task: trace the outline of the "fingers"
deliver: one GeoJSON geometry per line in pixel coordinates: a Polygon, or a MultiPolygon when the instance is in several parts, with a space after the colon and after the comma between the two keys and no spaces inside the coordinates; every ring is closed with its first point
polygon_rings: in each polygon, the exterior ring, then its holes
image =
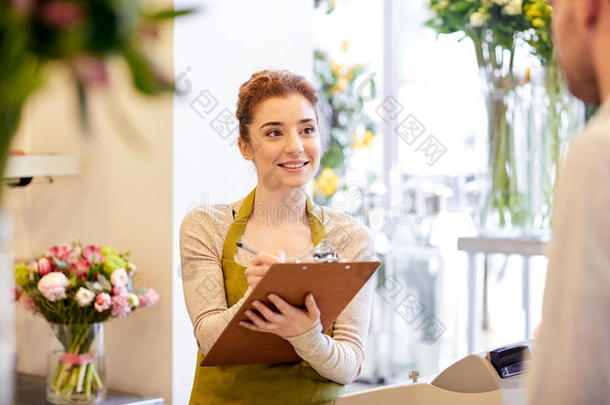
{"type": "Polygon", "coordinates": [[[305,303],[309,318],[312,319],[318,319],[320,316],[320,312],[315,301],[314,297],[312,293],[308,293],[305,299],[305,303]]]}
{"type": "Polygon", "coordinates": [[[250,266],[244,271],[244,275],[247,277],[261,277],[265,275],[267,271],[269,266],[267,265],[262,265],[258,266],[250,266]]]}
{"type": "Polygon", "coordinates": [[[263,278],[261,277],[248,277],[247,280],[248,285],[254,289],[260,281],[263,278]]]}
{"type": "Polygon", "coordinates": [[[250,310],[245,310],[245,315],[250,319],[252,323],[260,329],[263,330],[267,331],[275,329],[275,325],[264,320],[252,311],[250,310]]]}
{"type": "Polygon", "coordinates": [[[279,322],[283,319],[283,315],[275,312],[268,307],[263,303],[259,301],[255,301],[251,303],[264,317],[267,321],[275,322],[279,322]]]}
{"type": "Polygon", "coordinates": [[[270,294],[269,293],[268,298],[278,309],[281,313],[285,315],[289,315],[297,309],[280,297],[274,294],[270,294]]]}

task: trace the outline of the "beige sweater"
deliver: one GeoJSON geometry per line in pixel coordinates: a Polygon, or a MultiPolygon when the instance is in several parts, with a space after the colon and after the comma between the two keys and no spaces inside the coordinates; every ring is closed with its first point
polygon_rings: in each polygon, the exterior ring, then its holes
{"type": "MultiPolygon", "coordinates": [[[[200,207],[191,211],[183,220],[180,231],[180,247],[183,287],[187,309],[194,327],[194,332],[199,348],[203,354],[207,353],[222,331],[250,293],[251,287],[233,307],[227,308],[221,260],[224,240],[230,226],[244,199],[234,203],[200,207]]],[[[335,321],[332,338],[322,333],[321,324],[304,333],[287,339],[300,357],[306,361],[322,376],[342,384],[347,384],[358,378],[364,358],[365,341],[368,332],[374,283],[372,276],[335,321]]],[[[353,261],[366,261],[375,260],[373,240],[370,230],[350,217],[322,207],[318,215],[322,221],[328,238],[342,260],[353,261]]],[[[239,248],[234,260],[245,267],[253,254],[239,248]]],[[[309,249],[301,255],[285,258],[289,262],[314,260],[308,252],[313,246],[313,242],[309,249]]]]}

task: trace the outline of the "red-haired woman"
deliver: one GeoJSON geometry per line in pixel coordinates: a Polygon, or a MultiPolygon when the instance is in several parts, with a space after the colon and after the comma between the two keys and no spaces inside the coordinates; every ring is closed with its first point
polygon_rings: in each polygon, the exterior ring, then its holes
{"type": "MultiPolygon", "coordinates": [[[[185,300],[199,348],[197,366],[272,263],[288,261],[312,261],[310,251],[322,238],[328,238],[340,257],[349,261],[374,260],[374,249],[370,231],[348,216],[315,205],[305,193],[306,186],[318,171],[321,152],[317,111],[318,97],[314,88],[302,77],[286,71],[262,71],[253,75],[240,88],[236,114],[239,121],[239,149],[245,159],[254,161],[259,183],[245,198],[233,203],[202,207],[191,212],[184,218],[180,231],[180,246],[185,300]],[[241,240],[261,252],[255,255],[235,245],[241,240]]],[[[294,404],[331,403],[360,373],[369,323],[373,284],[371,279],[342,312],[328,331],[323,331],[314,297],[310,294],[305,298],[306,310],[291,305],[278,296],[270,295],[269,300],[280,310],[279,314],[258,301],[254,305],[260,316],[252,311],[246,313],[251,321],[242,323],[243,327],[262,333],[272,333],[289,341],[303,361],[295,363],[213,367],[197,367],[189,404],[294,404]]]]}

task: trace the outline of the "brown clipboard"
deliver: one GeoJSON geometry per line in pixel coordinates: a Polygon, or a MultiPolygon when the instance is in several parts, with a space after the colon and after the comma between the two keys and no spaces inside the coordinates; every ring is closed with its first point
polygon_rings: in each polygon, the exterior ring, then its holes
{"type": "Polygon", "coordinates": [[[200,366],[222,366],[256,364],[275,364],[289,362],[296,362],[301,360],[288,341],[274,334],[252,331],[242,326],[237,322],[250,320],[244,313],[247,308],[257,313],[251,301],[258,300],[271,308],[275,307],[267,298],[268,294],[275,293],[291,304],[304,308],[304,298],[308,292],[313,293],[318,307],[321,313],[320,321],[325,332],[369,279],[380,265],[379,261],[369,262],[303,263],[280,263],[272,264],[267,272],[254,289],[234,316],[205,356],[200,366]]]}

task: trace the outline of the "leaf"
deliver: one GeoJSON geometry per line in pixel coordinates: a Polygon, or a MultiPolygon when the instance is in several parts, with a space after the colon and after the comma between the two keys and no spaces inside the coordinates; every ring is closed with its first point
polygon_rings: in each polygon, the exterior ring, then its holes
{"type": "Polygon", "coordinates": [[[143,55],[131,46],[128,45],[123,48],[123,55],[131,72],[133,83],[136,88],[143,93],[151,95],[155,95],[165,91],[173,90],[173,85],[167,81],[166,81],[158,74],[150,61],[143,55]]]}
{"type": "Polygon", "coordinates": [[[76,82],[77,93],[78,99],[79,115],[81,127],[86,134],[88,132],[89,124],[88,116],[87,99],[86,87],[82,81],[77,79],[76,82]]]}
{"type": "Polygon", "coordinates": [[[321,160],[320,167],[329,167],[335,169],[343,165],[344,159],[344,155],[342,147],[330,147],[323,156],[321,160]]]}
{"type": "Polygon", "coordinates": [[[155,13],[149,14],[144,15],[144,19],[151,21],[160,21],[164,20],[171,19],[182,16],[191,14],[197,11],[197,9],[194,8],[190,9],[184,9],[180,10],[166,9],[155,13]]]}

